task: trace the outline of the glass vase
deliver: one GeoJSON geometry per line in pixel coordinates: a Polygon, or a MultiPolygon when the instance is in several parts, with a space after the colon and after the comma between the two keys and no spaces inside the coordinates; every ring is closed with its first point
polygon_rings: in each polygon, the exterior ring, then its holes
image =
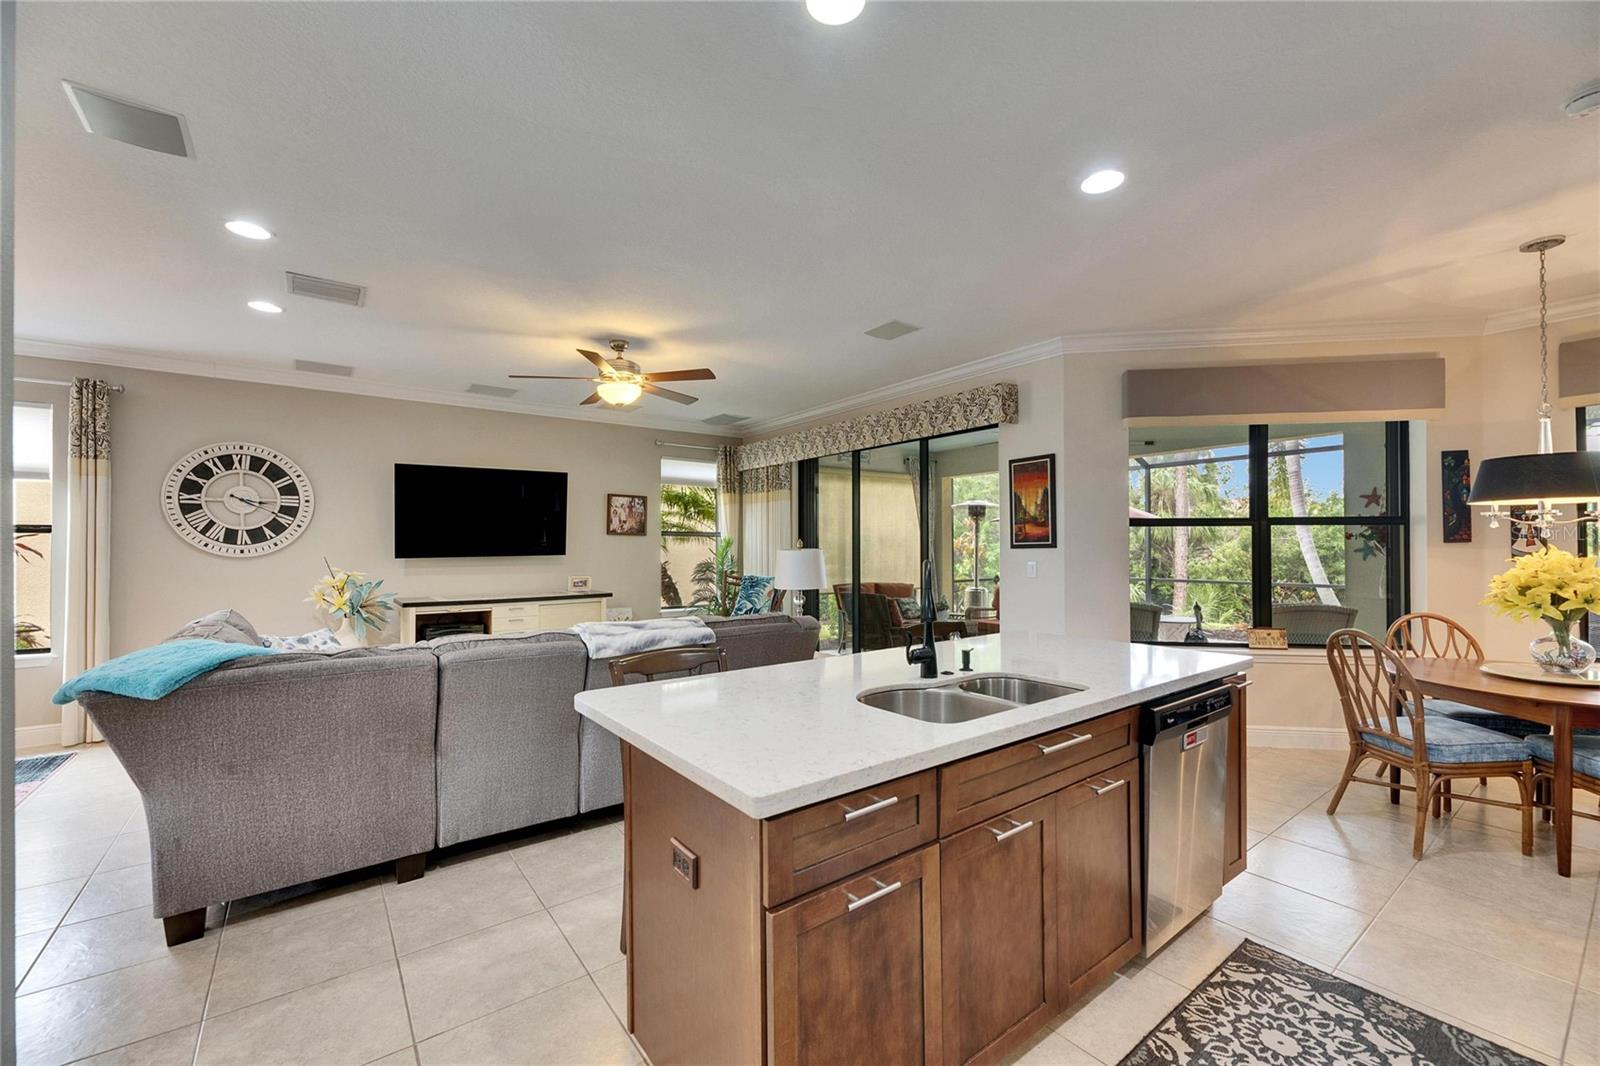
{"type": "Polygon", "coordinates": [[[1546,619],[1550,632],[1530,642],[1529,650],[1532,660],[1548,673],[1569,676],[1584,674],[1595,661],[1597,652],[1594,646],[1578,637],[1575,632],[1578,617],[1558,619],[1546,619]]]}

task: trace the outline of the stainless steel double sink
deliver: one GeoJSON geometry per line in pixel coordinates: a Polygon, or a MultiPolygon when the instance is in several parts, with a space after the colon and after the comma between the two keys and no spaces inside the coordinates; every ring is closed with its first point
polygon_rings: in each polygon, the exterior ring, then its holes
{"type": "Polygon", "coordinates": [[[858,701],[869,706],[927,722],[944,723],[966,722],[1017,707],[1084,691],[1085,687],[1039,681],[1018,675],[988,674],[929,686],[901,686],[869,690],[858,694],[858,701]]]}

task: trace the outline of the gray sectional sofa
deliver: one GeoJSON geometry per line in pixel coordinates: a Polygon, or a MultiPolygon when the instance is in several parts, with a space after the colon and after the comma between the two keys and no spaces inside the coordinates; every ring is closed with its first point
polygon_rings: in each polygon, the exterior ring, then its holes
{"type": "MultiPolygon", "coordinates": [[[[426,854],[433,849],[613,806],[622,800],[617,738],[577,715],[572,699],[579,690],[609,686],[608,662],[590,659],[581,639],[560,631],[517,637],[454,637],[413,645],[239,659],[153,702],[102,694],[85,695],[83,704],[141,793],[150,827],[154,913],[165,920],[169,944],[203,935],[205,907],[393,860],[400,880],[422,875],[426,854]]],[[[817,651],[818,623],[810,618],[760,615],[708,620],[734,669],[808,659],[817,651]]],[[[206,635],[250,642],[248,622],[206,635]]]]}

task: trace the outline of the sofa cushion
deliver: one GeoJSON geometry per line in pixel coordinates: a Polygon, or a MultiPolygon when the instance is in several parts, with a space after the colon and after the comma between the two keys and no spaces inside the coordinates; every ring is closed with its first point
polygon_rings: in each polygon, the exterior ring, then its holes
{"type": "Polygon", "coordinates": [[[241,614],[231,609],[224,609],[203,616],[187,623],[170,636],[167,640],[207,639],[230,643],[237,643],[264,646],[262,638],[250,622],[241,614]]]}
{"type": "MultiPolygon", "coordinates": [[[[1427,755],[1429,763],[1476,763],[1523,762],[1530,758],[1528,740],[1513,737],[1451,718],[1429,716],[1426,721],[1427,755]]],[[[1385,736],[1363,732],[1364,739],[1374,746],[1400,754],[1409,755],[1408,747],[1385,736]]],[[[1398,721],[1399,732],[1408,738],[1412,736],[1412,724],[1409,718],[1398,721]]]]}
{"type": "MultiPolygon", "coordinates": [[[[877,582],[871,591],[895,599],[912,598],[915,593],[915,586],[908,582],[877,582]]],[[[864,586],[863,591],[867,591],[864,586]]]]}
{"type": "MultiPolygon", "coordinates": [[[[1576,773],[1600,779],[1600,735],[1575,735],[1573,739],[1573,769],[1576,773]]],[[[1547,734],[1529,737],[1527,741],[1534,758],[1553,766],[1554,758],[1554,738],[1547,734]]]]}
{"type": "Polygon", "coordinates": [[[294,636],[286,636],[262,635],[261,640],[264,646],[282,651],[328,652],[341,650],[342,646],[333,630],[325,628],[294,636]]]}

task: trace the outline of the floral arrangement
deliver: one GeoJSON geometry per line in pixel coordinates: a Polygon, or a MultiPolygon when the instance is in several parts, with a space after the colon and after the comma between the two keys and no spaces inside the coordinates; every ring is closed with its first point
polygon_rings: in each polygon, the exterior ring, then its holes
{"type": "Polygon", "coordinates": [[[327,611],[330,615],[344,619],[354,631],[357,638],[364,641],[368,630],[381,630],[385,626],[394,607],[394,593],[378,593],[383,581],[366,581],[367,575],[357,571],[335,570],[323,559],[330,575],[314,584],[307,601],[327,611]]]}
{"type": "Polygon", "coordinates": [[[1509,569],[1491,579],[1488,596],[1481,602],[1499,613],[1519,621],[1542,619],[1563,631],[1587,612],[1600,608],[1600,572],[1593,557],[1579,557],[1559,548],[1547,545],[1534,552],[1516,558],[1509,569]]]}

